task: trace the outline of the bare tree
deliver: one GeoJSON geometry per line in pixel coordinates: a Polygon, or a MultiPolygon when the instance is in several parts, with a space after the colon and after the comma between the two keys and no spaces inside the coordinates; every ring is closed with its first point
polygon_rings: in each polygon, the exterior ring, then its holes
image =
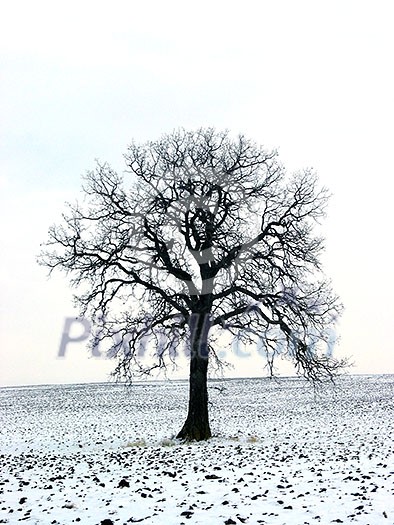
{"type": "Polygon", "coordinates": [[[85,199],[82,204],[69,205],[61,225],[50,227],[46,251],[40,255],[40,262],[51,270],[60,269],[70,275],[72,285],[80,290],[77,299],[82,314],[94,319],[97,327],[93,343],[109,341],[108,349],[117,360],[114,375],[120,379],[131,379],[136,373],[147,374],[176,360],[177,345],[188,340],[190,360],[190,385],[188,414],[178,438],[201,440],[211,437],[208,413],[207,373],[209,361],[221,364],[216,352],[224,329],[244,340],[263,345],[270,373],[274,372],[274,360],[281,347],[281,355],[292,360],[298,372],[314,382],[333,378],[345,364],[323,351],[330,329],[342,308],[321,270],[319,259],[323,246],[323,240],[314,234],[314,226],[323,216],[328,197],[327,189],[318,189],[316,175],[309,169],[288,177],[275,152],[266,150],[241,135],[233,141],[227,132],[220,133],[212,129],[201,129],[195,132],[179,131],[143,145],[131,144],[125,157],[128,169],[122,178],[105,163],[86,175],[83,188],[85,199]],[[155,342],[154,362],[141,359],[141,346],[149,338],[155,342]]]}

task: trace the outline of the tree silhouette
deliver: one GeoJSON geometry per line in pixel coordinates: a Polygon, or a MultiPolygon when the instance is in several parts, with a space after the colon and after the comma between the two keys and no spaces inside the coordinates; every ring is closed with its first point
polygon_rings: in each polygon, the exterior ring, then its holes
{"type": "Polygon", "coordinates": [[[242,135],[232,140],[227,132],[217,132],[213,129],[201,129],[195,132],[179,131],[143,145],[131,144],[125,156],[128,169],[122,178],[106,164],[100,164],[85,176],[83,204],[69,204],[61,225],[50,227],[46,250],[40,254],[40,264],[65,271],[78,291],[77,300],[83,315],[94,319],[97,328],[92,344],[107,342],[108,351],[117,359],[114,377],[129,380],[137,374],[147,374],[176,362],[177,345],[187,340],[190,358],[190,382],[188,414],[178,438],[200,440],[210,438],[207,383],[208,363],[222,364],[216,351],[220,346],[220,336],[226,331],[248,342],[259,342],[265,353],[270,372],[274,374],[274,361],[279,353],[293,362],[298,372],[314,382],[333,378],[346,363],[327,354],[324,350],[332,326],[341,310],[338,299],[322,273],[319,259],[323,246],[323,239],[314,234],[315,224],[323,217],[328,197],[327,189],[319,189],[316,176],[311,170],[305,170],[288,177],[275,151],[267,151],[242,135]],[[141,349],[149,338],[154,347],[154,359],[147,362],[141,356],[141,349]]]}

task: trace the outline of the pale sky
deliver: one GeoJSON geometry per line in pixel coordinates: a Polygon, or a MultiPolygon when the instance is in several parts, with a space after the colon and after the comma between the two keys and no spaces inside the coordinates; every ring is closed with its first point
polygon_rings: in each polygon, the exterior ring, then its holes
{"type": "MultiPolygon", "coordinates": [[[[394,290],[392,270],[394,162],[393,147],[394,140],[393,3],[388,1],[218,1],[190,3],[178,1],[34,1],[4,0],[0,10],[0,119],[1,123],[0,168],[1,257],[0,262],[0,385],[104,381],[113,364],[96,358],[89,358],[83,342],[69,344],[63,360],[57,357],[66,317],[76,316],[66,278],[60,276],[47,280],[46,271],[35,263],[49,226],[60,219],[64,201],[78,197],[83,172],[94,167],[95,158],[108,162],[121,173],[124,168],[122,155],[131,141],[154,139],[179,127],[211,126],[244,134],[269,148],[279,148],[280,158],[290,171],[313,166],[333,195],[322,231],[326,238],[325,269],[346,308],[337,330],[342,340],[334,349],[335,356],[350,356],[355,364],[352,373],[394,373],[394,290]]],[[[262,375],[263,359],[256,353],[241,358],[224,349],[235,366],[228,376],[262,375]]],[[[74,326],[74,338],[83,327],[74,326]]],[[[187,377],[187,367],[180,374],[187,377]]]]}

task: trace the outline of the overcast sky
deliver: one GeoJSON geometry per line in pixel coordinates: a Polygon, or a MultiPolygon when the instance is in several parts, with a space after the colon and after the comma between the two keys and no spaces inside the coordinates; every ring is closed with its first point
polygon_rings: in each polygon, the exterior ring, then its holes
{"type": "MultiPolygon", "coordinates": [[[[94,167],[95,158],[109,162],[117,171],[124,170],[122,155],[131,141],[151,140],[178,127],[193,128],[209,126],[244,134],[269,148],[276,147],[289,171],[312,166],[333,193],[323,231],[326,238],[325,269],[346,308],[337,330],[342,339],[333,351],[338,356],[350,356],[355,364],[353,373],[394,373],[393,241],[394,135],[393,11],[392,1],[228,1],[194,2],[168,1],[55,2],[6,0],[1,3],[0,18],[1,81],[0,86],[0,208],[1,219],[0,298],[0,385],[105,381],[112,363],[88,356],[83,343],[69,343],[63,360],[57,357],[66,318],[76,316],[68,283],[61,275],[48,281],[45,270],[35,263],[49,226],[60,219],[64,201],[78,197],[83,172],[94,167]]],[[[236,367],[229,375],[260,375],[264,361],[255,352],[246,357],[231,357],[236,367]]],[[[84,327],[74,325],[72,337],[78,337],[84,327]]]]}

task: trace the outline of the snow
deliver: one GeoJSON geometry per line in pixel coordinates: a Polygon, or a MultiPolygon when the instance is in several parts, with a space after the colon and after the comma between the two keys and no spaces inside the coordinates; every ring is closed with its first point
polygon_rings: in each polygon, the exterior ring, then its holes
{"type": "Polygon", "coordinates": [[[328,386],[317,395],[300,379],[286,378],[275,381],[264,379],[215,380],[210,382],[211,425],[214,436],[209,442],[182,444],[172,437],[180,428],[186,415],[188,387],[185,381],[136,383],[130,387],[112,384],[0,388],[0,457],[2,466],[0,480],[0,523],[67,524],[125,524],[138,522],[148,524],[241,524],[298,525],[339,523],[394,524],[394,424],[393,411],[394,375],[378,376],[349,376],[341,379],[335,388],[328,386]]]}

